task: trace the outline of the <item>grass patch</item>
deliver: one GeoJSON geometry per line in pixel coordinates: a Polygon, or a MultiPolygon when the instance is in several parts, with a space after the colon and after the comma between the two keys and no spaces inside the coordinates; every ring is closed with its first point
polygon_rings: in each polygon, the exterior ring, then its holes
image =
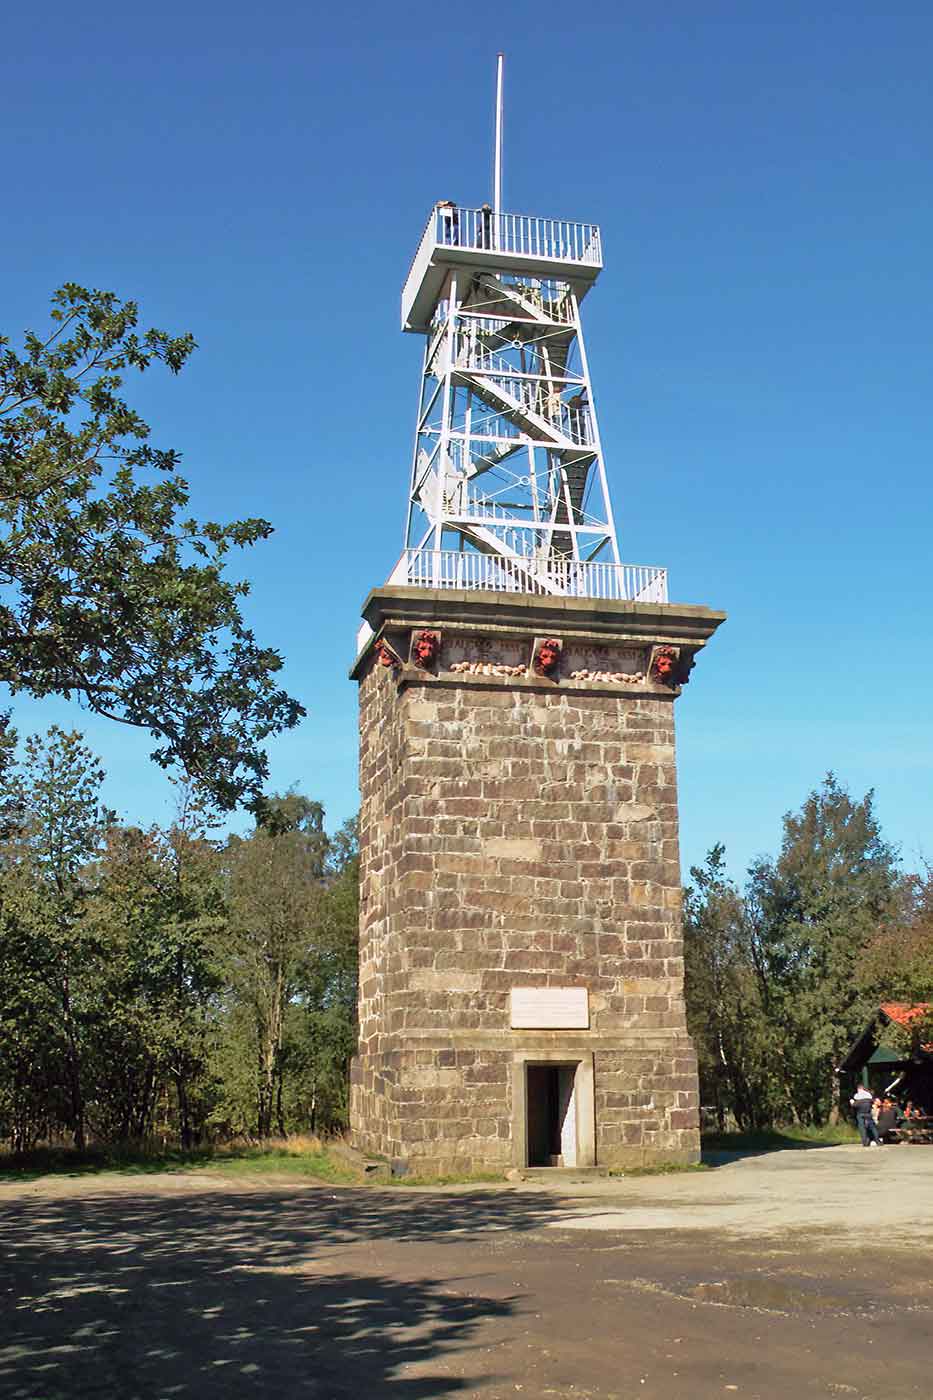
{"type": "Polygon", "coordinates": [[[425,1187],[453,1185],[465,1185],[489,1183],[500,1183],[506,1180],[505,1174],[500,1172],[482,1172],[462,1175],[409,1175],[394,1177],[387,1181],[376,1184],[404,1187],[425,1187]]]}
{"type": "Polygon", "coordinates": [[[847,1123],[817,1127],[792,1125],[779,1128],[746,1132],[702,1133],[701,1138],[704,1151],[752,1151],[797,1150],[857,1142],[859,1138],[856,1129],[847,1123]]]}
{"type": "Polygon", "coordinates": [[[81,1153],[69,1148],[41,1148],[22,1156],[0,1155],[0,1182],[33,1181],[49,1175],[74,1177],[112,1173],[123,1175],[143,1175],[205,1171],[237,1176],[271,1174],[298,1176],[336,1183],[350,1183],[360,1180],[359,1174],[316,1139],[297,1138],[257,1144],[233,1144],[187,1151],[141,1147],[92,1147],[81,1153]]]}
{"type": "Polygon", "coordinates": [[[295,1150],[285,1147],[243,1149],[230,1153],[218,1153],[205,1165],[208,1169],[230,1175],[245,1175],[269,1173],[308,1177],[328,1182],[346,1184],[360,1181],[360,1175],[344,1162],[337,1161],[324,1146],[318,1150],[295,1150]]]}
{"type": "MultiPolygon", "coordinates": [[[[351,1162],[315,1138],[297,1138],[254,1144],[233,1144],[186,1151],[143,1147],[93,1147],[80,1154],[73,1148],[40,1148],[24,1156],[0,1155],[0,1182],[31,1182],[47,1176],[79,1177],[106,1174],[141,1176],[171,1173],[209,1172],[230,1177],[273,1175],[306,1178],[337,1184],[360,1184],[364,1178],[351,1162]]],[[[387,1186],[412,1188],[504,1182],[504,1172],[490,1172],[458,1175],[413,1175],[373,1179],[369,1184],[381,1188],[387,1186]]]]}

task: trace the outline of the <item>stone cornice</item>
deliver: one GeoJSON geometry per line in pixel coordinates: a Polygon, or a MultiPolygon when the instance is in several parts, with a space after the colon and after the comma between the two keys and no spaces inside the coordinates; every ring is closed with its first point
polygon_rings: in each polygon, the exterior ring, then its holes
{"type": "Polygon", "coordinates": [[[695,605],[627,602],[448,589],[435,590],[402,586],[386,586],[370,591],[361,613],[373,632],[349,674],[359,679],[361,665],[376,638],[386,630],[440,627],[449,630],[494,632],[502,636],[555,633],[561,637],[601,643],[669,644],[686,648],[692,653],[703,647],[726,617],[726,613],[695,605]]]}

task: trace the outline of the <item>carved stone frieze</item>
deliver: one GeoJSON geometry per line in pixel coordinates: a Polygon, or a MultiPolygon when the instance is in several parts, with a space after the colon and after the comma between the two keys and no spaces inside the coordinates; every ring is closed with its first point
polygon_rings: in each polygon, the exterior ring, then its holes
{"type": "Polygon", "coordinates": [[[562,665],[563,674],[571,680],[621,684],[636,684],[644,681],[647,671],[647,650],[640,647],[583,644],[572,642],[565,643],[562,665]]]}
{"type": "Polygon", "coordinates": [[[471,635],[452,634],[445,642],[441,660],[442,668],[457,673],[481,675],[517,676],[525,675],[527,669],[529,648],[527,643],[519,639],[471,635]]]}
{"type": "Polygon", "coordinates": [[[512,666],[487,662],[463,660],[455,663],[449,667],[450,671],[455,673],[509,677],[523,676],[527,674],[527,667],[520,665],[512,666]]]}

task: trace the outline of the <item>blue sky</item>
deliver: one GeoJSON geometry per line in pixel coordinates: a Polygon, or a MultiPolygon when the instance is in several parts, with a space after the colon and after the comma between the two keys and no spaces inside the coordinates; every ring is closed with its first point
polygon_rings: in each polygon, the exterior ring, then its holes
{"type": "MultiPolygon", "coordinates": [[[[38,15],[7,13],[0,67],[5,122],[0,326],[7,335],[44,324],[50,292],[66,279],[138,298],[146,323],[195,332],[201,350],[179,380],[149,375],[131,387],[160,444],[178,448],[201,516],[266,515],[277,534],[241,561],[254,586],[246,610],[260,637],[287,655],[286,682],[310,710],[306,722],[271,747],[272,781],[323,799],[332,826],[356,809],[356,695],[346,676],[362,599],[385,578],[400,548],[421,345],[398,331],[398,294],[430,204],[440,197],[471,205],[489,197],[495,51],[507,52],[504,207],[601,223],[607,266],[583,309],[595,394],[625,558],[670,567],[672,598],[729,612],[677,708],[684,868],[722,839],[734,872],[780,841],[780,821],[831,768],[859,795],[873,785],[883,826],[910,866],[931,853],[930,459],[933,448],[933,195],[933,11],[927,5],[673,0],[657,3],[528,4],[307,6],[287,2],[75,7],[53,0],[38,15]]],[[[141,736],[50,703],[16,705],[22,730],[64,720],[82,726],[108,765],[108,800],[130,819],[166,819],[172,800],[141,736]]]]}

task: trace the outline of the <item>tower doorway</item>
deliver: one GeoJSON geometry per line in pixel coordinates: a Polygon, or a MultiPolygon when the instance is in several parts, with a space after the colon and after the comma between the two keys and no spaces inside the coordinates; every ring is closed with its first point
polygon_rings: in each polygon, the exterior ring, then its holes
{"type": "Polygon", "coordinates": [[[527,1064],[526,1069],[527,1135],[528,1167],[575,1167],[578,1163],[575,1079],[577,1065],[573,1064],[527,1064]]]}

